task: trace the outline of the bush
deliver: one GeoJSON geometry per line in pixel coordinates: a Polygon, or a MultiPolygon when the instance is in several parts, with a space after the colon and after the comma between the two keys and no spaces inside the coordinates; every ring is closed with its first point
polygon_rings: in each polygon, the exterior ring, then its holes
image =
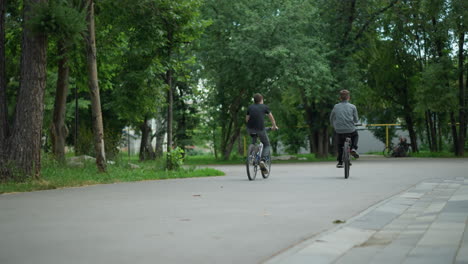
{"type": "Polygon", "coordinates": [[[77,155],[88,155],[94,157],[95,157],[94,143],[94,139],[92,129],[87,126],[85,122],[81,121],[80,124],[78,132],[78,137],[75,151],[77,155]]]}
{"type": "Polygon", "coordinates": [[[184,150],[179,147],[177,147],[171,151],[167,153],[167,169],[170,170],[176,170],[180,169],[183,164],[184,160],[184,150]]]}

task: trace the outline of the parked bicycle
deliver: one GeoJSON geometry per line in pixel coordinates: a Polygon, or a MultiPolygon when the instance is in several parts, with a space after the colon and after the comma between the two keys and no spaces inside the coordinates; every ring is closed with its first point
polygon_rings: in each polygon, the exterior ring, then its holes
{"type": "Polygon", "coordinates": [[[385,147],[383,154],[386,157],[406,157],[410,156],[412,151],[410,143],[407,143],[407,141],[405,137],[400,137],[400,139],[399,143],[395,146],[391,143],[390,145],[385,147]]]}
{"type": "MultiPolygon", "coordinates": [[[[255,180],[257,172],[258,172],[259,168],[264,179],[268,178],[271,172],[271,156],[269,153],[267,157],[266,156],[264,161],[266,170],[261,170],[260,167],[261,155],[263,150],[263,146],[262,142],[257,142],[258,136],[256,133],[249,134],[252,138],[252,142],[256,142],[249,145],[249,149],[246,161],[246,166],[248,179],[251,181],[255,180]]],[[[272,128],[266,128],[266,131],[270,131],[272,128]]]]}

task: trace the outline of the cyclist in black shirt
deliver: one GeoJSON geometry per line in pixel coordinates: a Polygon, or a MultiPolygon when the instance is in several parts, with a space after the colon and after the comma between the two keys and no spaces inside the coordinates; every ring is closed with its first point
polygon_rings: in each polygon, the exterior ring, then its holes
{"type": "MultiPolygon", "coordinates": [[[[263,104],[263,96],[258,93],[253,96],[254,100],[254,104],[250,105],[248,108],[246,118],[247,125],[247,129],[249,134],[256,134],[259,138],[263,145],[263,149],[261,157],[260,167],[263,171],[267,171],[265,164],[265,157],[269,156],[270,150],[270,146],[268,137],[265,130],[264,121],[264,116],[267,115],[271,121],[273,131],[278,129],[273,115],[269,109],[267,105],[263,104]]],[[[252,139],[255,140],[255,138],[252,139]]]]}

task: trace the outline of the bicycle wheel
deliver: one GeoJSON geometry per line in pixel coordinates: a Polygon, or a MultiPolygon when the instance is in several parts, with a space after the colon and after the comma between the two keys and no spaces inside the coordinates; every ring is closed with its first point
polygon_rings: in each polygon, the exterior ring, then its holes
{"type": "Polygon", "coordinates": [[[392,150],[391,147],[385,147],[383,151],[383,155],[388,158],[389,156],[390,158],[392,154],[392,150]]]}
{"type": "Polygon", "coordinates": [[[265,163],[266,167],[268,171],[266,174],[265,172],[261,170],[261,173],[264,179],[268,178],[271,172],[271,160],[269,156],[268,156],[265,161],[265,163]]]}
{"type": "Polygon", "coordinates": [[[255,154],[249,154],[249,155],[246,159],[246,166],[248,179],[251,181],[255,180],[257,171],[257,164],[255,154]]]}
{"type": "Polygon", "coordinates": [[[345,179],[347,179],[349,178],[350,168],[350,147],[348,142],[345,142],[343,152],[343,159],[344,171],[344,175],[345,179]]]}

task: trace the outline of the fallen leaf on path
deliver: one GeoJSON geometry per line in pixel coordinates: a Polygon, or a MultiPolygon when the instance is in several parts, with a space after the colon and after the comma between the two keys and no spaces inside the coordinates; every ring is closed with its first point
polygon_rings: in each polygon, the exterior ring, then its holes
{"type": "Polygon", "coordinates": [[[335,224],[342,224],[346,222],[347,221],[339,220],[339,219],[332,222],[335,224]]]}

